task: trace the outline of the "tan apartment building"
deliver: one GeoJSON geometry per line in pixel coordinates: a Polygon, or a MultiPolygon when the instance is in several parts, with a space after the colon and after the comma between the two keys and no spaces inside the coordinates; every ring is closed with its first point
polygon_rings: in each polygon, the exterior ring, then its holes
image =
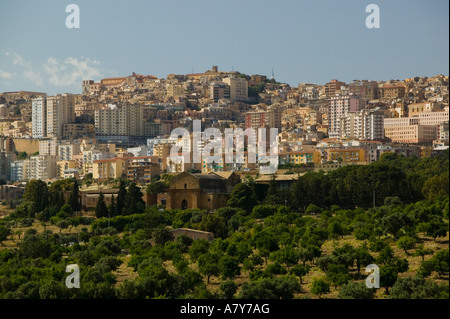
{"type": "Polygon", "coordinates": [[[95,136],[95,128],[94,124],[86,123],[81,123],[77,124],[73,123],[68,123],[70,124],[64,124],[63,127],[63,131],[62,138],[65,139],[71,140],[81,138],[94,138],[95,136]]]}

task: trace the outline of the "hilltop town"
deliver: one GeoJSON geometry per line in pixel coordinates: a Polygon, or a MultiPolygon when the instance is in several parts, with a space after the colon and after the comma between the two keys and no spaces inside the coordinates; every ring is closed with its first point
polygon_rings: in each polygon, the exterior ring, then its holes
{"type": "Polygon", "coordinates": [[[227,128],[278,128],[279,143],[277,180],[281,183],[288,183],[293,180],[292,172],[331,170],[350,164],[365,165],[378,160],[383,153],[388,152],[421,158],[435,156],[448,148],[449,134],[449,76],[417,77],[408,79],[383,81],[356,80],[349,83],[333,80],[325,84],[301,83],[295,88],[262,75],[247,75],[236,71],[230,72],[220,71],[216,65],[210,70],[200,73],[182,75],[170,74],[165,79],[133,73],[129,76],[81,81],[81,94],[59,94],[51,97],[42,92],[6,92],[0,94],[0,178],[10,187],[3,189],[1,199],[13,198],[26,181],[36,179],[51,181],[69,178],[84,179],[88,178],[101,183],[125,177],[143,186],[163,174],[198,173],[204,174],[216,173],[229,176],[232,171],[237,175],[254,175],[262,183],[267,183],[270,178],[258,174],[260,162],[225,163],[224,156],[216,162],[172,161],[169,155],[173,145],[186,144],[201,153],[204,142],[193,147],[191,134],[188,141],[174,141],[170,134],[174,128],[185,128],[192,132],[193,121],[200,120],[203,128],[216,128],[222,131],[227,128]]]}

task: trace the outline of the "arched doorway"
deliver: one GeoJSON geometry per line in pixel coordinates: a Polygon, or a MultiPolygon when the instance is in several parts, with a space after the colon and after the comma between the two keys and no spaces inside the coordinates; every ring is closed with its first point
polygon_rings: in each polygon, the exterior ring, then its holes
{"type": "Polygon", "coordinates": [[[183,200],[181,203],[181,208],[182,210],[186,210],[188,208],[188,204],[187,200],[183,200]]]}

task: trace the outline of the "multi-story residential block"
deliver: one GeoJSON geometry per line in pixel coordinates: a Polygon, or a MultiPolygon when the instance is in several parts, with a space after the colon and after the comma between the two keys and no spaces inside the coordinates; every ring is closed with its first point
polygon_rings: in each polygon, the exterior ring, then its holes
{"type": "Polygon", "coordinates": [[[133,104],[127,103],[121,106],[110,105],[106,108],[95,111],[95,124],[96,136],[98,140],[103,140],[126,139],[130,137],[144,136],[142,110],[142,106],[139,104],[133,104]]]}
{"type": "Polygon", "coordinates": [[[95,137],[95,128],[94,124],[88,123],[67,123],[69,124],[64,124],[63,127],[62,139],[66,139],[71,140],[81,138],[91,138],[95,137]]]}
{"type": "Polygon", "coordinates": [[[39,155],[58,155],[57,140],[56,138],[43,138],[39,140],[39,155]]]}
{"type": "Polygon", "coordinates": [[[76,155],[80,154],[80,145],[77,143],[61,143],[57,145],[58,152],[58,156],[60,161],[69,161],[73,160],[73,156],[76,155]]]}
{"type": "Polygon", "coordinates": [[[161,174],[161,165],[157,163],[150,162],[143,159],[137,158],[129,161],[127,168],[127,179],[135,181],[136,183],[145,184],[150,183],[154,177],[161,174]]]}
{"type": "Polygon", "coordinates": [[[345,82],[341,82],[335,79],[334,79],[325,84],[325,94],[327,98],[330,98],[335,96],[336,95],[336,91],[340,90],[342,86],[346,84],[345,82]]]}
{"type": "Polygon", "coordinates": [[[47,137],[55,137],[59,139],[63,136],[63,128],[64,124],[70,123],[74,122],[75,118],[74,101],[74,96],[71,94],[61,94],[63,95],[51,96],[47,97],[47,137]]]}
{"type": "Polygon", "coordinates": [[[366,158],[364,150],[359,148],[356,148],[352,149],[331,149],[327,150],[327,158],[328,162],[351,162],[355,163],[360,162],[365,162],[366,158]]]}
{"type": "Polygon", "coordinates": [[[359,96],[353,95],[348,95],[344,96],[333,96],[329,99],[328,122],[329,128],[328,132],[330,137],[339,137],[342,135],[341,131],[340,118],[347,116],[351,112],[358,112],[361,108],[361,100],[359,96]]]}
{"type": "Polygon", "coordinates": [[[24,160],[19,160],[11,162],[10,169],[10,180],[13,181],[22,181],[24,180],[23,175],[23,170],[24,160]]]}
{"type": "Polygon", "coordinates": [[[264,111],[259,111],[249,112],[245,114],[245,128],[276,128],[281,129],[282,125],[282,111],[275,106],[273,106],[264,111]]]}
{"type": "Polygon", "coordinates": [[[295,151],[297,152],[292,152],[280,153],[279,156],[279,163],[280,165],[287,164],[297,165],[304,164],[309,164],[311,163],[316,164],[320,164],[322,160],[322,156],[320,151],[311,151],[313,152],[305,151],[295,151]]]}
{"type": "Polygon", "coordinates": [[[405,85],[401,84],[384,84],[380,89],[380,93],[382,98],[389,99],[403,98],[405,95],[406,89],[405,85]]]}
{"type": "Polygon", "coordinates": [[[235,102],[247,102],[248,100],[248,82],[247,80],[243,78],[234,77],[231,77],[223,79],[223,82],[229,85],[230,89],[230,99],[235,102]]]}
{"type": "Polygon", "coordinates": [[[32,138],[41,138],[47,136],[47,113],[46,100],[47,102],[45,95],[37,98],[32,99],[32,138]]]}
{"type": "Polygon", "coordinates": [[[442,122],[439,126],[438,124],[438,128],[437,132],[438,132],[437,140],[444,144],[447,143],[448,145],[449,141],[449,123],[448,121],[446,122],[442,122]]]}
{"type": "Polygon", "coordinates": [[[64,179],[68,172],[69,173],[73,173],[73,169],[74,170],[78,172],[78,168],[77,161],[75,160],[61,160],[57,162],[57,177],[60,179],[64,179]]]}
{"type": "Polygon", "coordinates": [[[143,136],[150,138],[159,136],[162,134],[163,130],[163,124],[159,123],[145,122],[142,123],[143,127],[143,136]]]}
{"type": "Polygon", "coordinates": [[[12,153],[4,150],[0,151],[0,178],[7,180],[10,180],[11,169],[12,153]]]}
{"type": "Polygon", "coordinates": [[[82,159],[82,163],[83,167],[82,171],[84,175],[89,173],[93,173],[93,164],[95,161],[102,160],[110,159],[115,157],[116,155],[115,153],[111,153],[95,149],[90,149],[92,150],[87,150],[82,152],[83,157],[82,159]]]}
{"type": "Polygon", "coordinates": [[[340,126],[339,130],[341,134],[340,137],[343,138],[349,138],[371,140],[381,140],[385,138],[384,133],[384,113],[378,109],[365,109],[358,112],[350,112],[345,116],[340,118],[338,122],[340,126]]]}
{"type": "Polygon", "coordinates": [[[379,91],[378,84],[376,81],[372,81],[362,80],[363,81],[356,80],[358,81],[353,81],[348,84],[349,93],[352,94],[360,96],[361,98],[367,100],[365,101],[371,100],[378,99],[379,95],[379,91]]]}
{"type": "Polygon", "coordinates": [[[122,158],[112,158],[110,159],[97,160],[93,162],[93,167],[92,171],[94,179],[98,179],[102,180],[113,179],[121,178],[126,176],[126,165],[125,167],[126,161],[122,158]]]}
{"type": "Polygon", "coordinates": [[[57,172],[56,168],[57,156],[55,155],[36,155],[38,156],[33,156],[23,161],[23,180],[29,180],[36,179],[45,180],[52,179],[57,177],[57,172]]]}
{"type": "Polygon", "coordinates": [[[369,163],[373,162],[378,161],[379,157],[379,153],[378,150],[379,146],[383,145],[383,143],[379,141],[357,140],[350,140],[348,141],[343,141],[342,144],[343,148],[354,148],[363,149],[365,152],[365,162],[369,163]]]}
{"type": "Polygon", "coordinates": [[[220,99],[226,98],[229,99],[230,97],[230,85],[223,83],[211,83],[210,86],[210,99],[214,100],[214,102],[216,102],[220,99]]]}

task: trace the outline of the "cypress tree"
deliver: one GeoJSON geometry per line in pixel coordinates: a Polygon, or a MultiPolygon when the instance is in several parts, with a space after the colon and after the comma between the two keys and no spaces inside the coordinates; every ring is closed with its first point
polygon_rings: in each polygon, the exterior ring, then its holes
{"type": "Polygon", "coordinates": [[[108,210],[107,206],[105,202],[103,193],[100,193],[95,210],[95,213],[97,218],[106,217],[108,216],[108,210]]]}
{"type": "Polygon", "coordinates": [[[125,183],[123,179],[120,180],[119,190],[117,198],[116,209],[116,214],[114,215],[120,215],[123,213],[123,209],[125,205],[125,201],[127,193],[125,186],[125,183]]]}
{"type": "Polygon", "coordinates": [[[136,186],[136,183],[132,182],[129,187],[127,193],[125,201],[125,205],[123,210],[124,214],[128,215],[131,214],[140,214],[144,212],[145,207],[145,203],[142,198],[143,194],[140,189],[136,186]]]}
{"type": "Polygon", "coordinates": [[[81,211],[81,203],[79,195],[79,186],[77,181],[75,180],[73,184],[73,186],[72,191],[68,200],[68,204],[71,206],[74,211],[81,211]]]}

